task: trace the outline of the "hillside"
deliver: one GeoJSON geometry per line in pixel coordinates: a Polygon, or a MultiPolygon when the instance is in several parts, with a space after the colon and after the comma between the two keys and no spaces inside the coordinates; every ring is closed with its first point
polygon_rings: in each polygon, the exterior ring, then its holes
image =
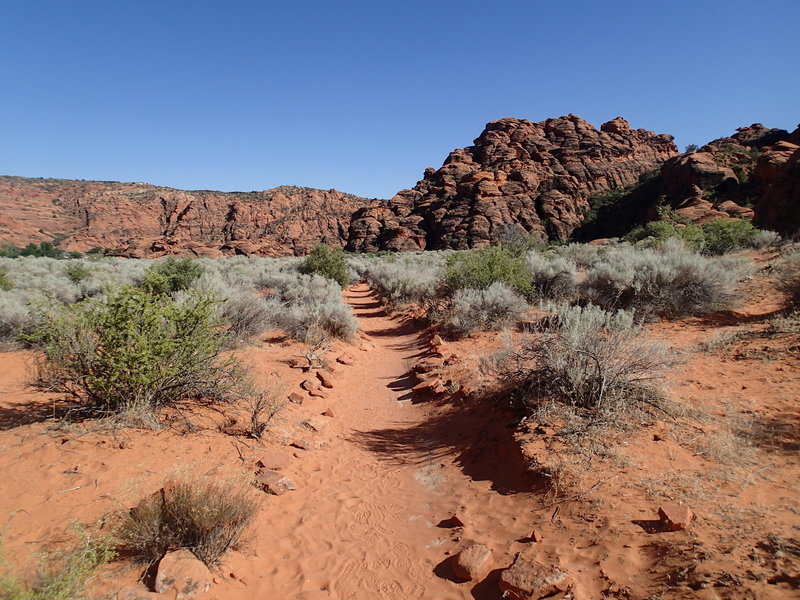
{"type": "Polygon", "coordinates": [[[279,256],[304,254],[319,242],[341,246],[345,238],[351,214],[369,200],[337,191],[285,186],[259,192],[185,191],[139,183],[81,181],[0,177],[0,204],[4,208],[0,217],[0,241],[22,245],[34,241],[45,241],[66,236],[59,247],[67,250],[86,251],[94,247],[111,249],[114,254],[131,257],[144,257],[168,254],[193,254],[201,256],[248,254],[279,256]]]}

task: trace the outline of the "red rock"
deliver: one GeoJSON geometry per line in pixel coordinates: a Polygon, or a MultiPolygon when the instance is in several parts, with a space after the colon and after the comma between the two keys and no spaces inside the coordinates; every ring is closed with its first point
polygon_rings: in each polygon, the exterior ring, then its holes
{"type": "Polygon", "coordinates": [[[444,345],[444,341],[443,340],[439,334],[435,334],[432,338],[430,342],[430,346],[434,347],[438,347],[444,345]]]}
{"type": "Polygon", "coordinates": [[[483,579],[491,569],[492,564],[491,555],[491,551],[485,546],[481,544],[473,544],[458,554],[453,564],[453,572],[458,578],[469,581],[478,581],[483,579]]]}
{"type": "Polygon", "coordinates": [[[429,358],[420,362],[415,365],[414,370],[419,373],[427,373],[439,368],[443,365],[444,361],[439,358],[429,358]]]}
{"type": "Polygon", "coordinates": [[[694,518],[694,513],[687,506],[680,504],[664,504],[659,507],[658,512],[659,517],[666,529],[673,531],[677,531],[687,529],[694,518]]]}
{"type": "Polygon", "coordinates": [[[517,554],[511,566],[501,572],[498,585],[503,597],[512,600],[538,600],[558,593],[570,590],[573,585],[573,580],[569,575],[554,566],[547,566],[535,560],[532,554],[523,552],[517,554]]]}
{"type": "Polygon", "coordinates": [[[309,438],[299,437],[294,440],[291,444],[293,446],[303,450],[313,450],[325,448],[326,444],[323,440],[317,440],[309,438]]]}
{"type": "Polygon", "coordinates": [[[312,379],[311,378],[304,380],[301,384],[302,388],[308,391],[314,391],[319,389],[320,385],[320,381],[317,379],[312,379]]]}
{"type": "Polygon", "coordinates": [[[316,389],[318,390],[311,390],[308,392],[311,397],[327,398],[328,394],[324,391],[320,389],[316,389]]]}
{"type": "Polygon", "coordinates": [[[464,527],[465,523],[460,513],[454,513],[450,518],[445,521],[451,527],[464,527]]]}
{"type": "Polygon", "coordinates": [[[298,404],[302,404],[304,399],[303,396],[295,392],[293,392],[289,394],[288,399],[291,403],[298,404]]]}
{"type": "Polygon", "coordinates": [[[206,593],[210,587],[212,576],[207,566],[194,556],[189,550],[182,549],[168,553],[159,561],[155,583],[155,591],[160,594],[168,592],[177,592],[176,599],[190,600],[206,593]]]}
{"type": "Polygon", "coordinates": [[[543,537],[541,532],[539,530],[535,529],[533,529],[529,537],[532,541],[537,543],[542,541],[543,537]]]}
{"type": "Polygon", "coordinates": [[[154,594],[146,590],[133,587],[127,587],[117,591],[116,600],[149,600],[153,598],[154,594]]]}
{"type": "Polygon", "coordinates": [[[324,418],[320,416],[315,415],[310,417],[303,422],[306,427],[316,432],[323,432],[329,427],[330,423],[329,419],[324,418]]]}
{"type": "Polygon", "coordinates": [[[329,389],[334,387],[334,383],[332,378],[330,374],[324,371],[316,371],[316,376],[321,382],[322,386],[329,389]]]}
{"type": "Polygon", "coordinates": [[[261,489],[268,493],[279,496],[285,493],[296,489],[294,483],[287,477],[275,471],[267,470],[261,470],[256,477],[256,483],[261,489]]]}
{"type": "Polygon", "coordinates": [[[336,360],[339,363],[347,366],[351,366],[354,364],[355,360],[352,354],[346,353],[339,356],[336,360]]]}
{"type": "Polygon", "coordinates": [[[295,358],[290,360],[289,364],[291,368],[296,368],[305,370],[310,367],[309,360],[306,358],[295,358]]]}
{"type": "Polygon", "coordinates": [[[334,412],[330,409],[326,409],[322,414],[322,415],[330,418],[334,418],[334,412]]]}
{"type": "Polygon", "coordinates": [[[255,463],[257,467],[264,469],[279,470],[287,466],[289,461],[289,457],[283,454],[275,452],[271,452],[261,456],[255,463]]]}

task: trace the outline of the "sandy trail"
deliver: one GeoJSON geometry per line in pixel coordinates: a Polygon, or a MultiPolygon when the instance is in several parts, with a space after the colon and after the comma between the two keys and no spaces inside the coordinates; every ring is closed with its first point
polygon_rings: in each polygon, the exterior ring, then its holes
{"type": "Polygon", "coordinates": [[[476,432],[452,430],[466,425],[449,422],[439,408],[411,401],[409,367],[427,349],[414,329],[389,318],[366,286],[355,286],[345,294],[373,348],[357,353],[355,366],[339,368],[332,396],[325,401],[335,412],[327,447],[306,452],[299,449],[290,471],[298,486],[296,491],[266,500],[254,544],[242,553],[242,563],[232,565],[248,584],[239,597],[290,598],[377,598],[388,600],[419,598],[498,598],[494,581],[457,585],[445,578],[449,569],[439,563],[473,540],[486,544],[501,556],[508,556],[526,528],[524,514],[533,506],[527,493],[502,494],[492,490],[497,481],[477,479],[465,473],[481,462],[456,444],[476,432]],[[452,530],[438,525],[457,511],[463,515],[466,527],[452,530]]]}

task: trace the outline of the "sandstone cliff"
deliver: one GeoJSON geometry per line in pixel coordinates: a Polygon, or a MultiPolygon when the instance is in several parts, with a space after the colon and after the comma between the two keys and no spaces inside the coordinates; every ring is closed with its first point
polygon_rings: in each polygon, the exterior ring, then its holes
{"type": "Polygon", "coordinates": [[[539,122],[508,118],[489,123],[472,146],[453,151],[438,170],[429,168],[415,187],[400,192],[387,203],[374,203],[360,210],[353,216],[347,248],[353,251],[439,249],[447,248],[460,249],[485,246],[501,239],[511,228],[535,233],[544,239],[567,239],[582,222],[590,197],[635,183],[642,174],[657,169],[677,152],[671,136],[656,134],[642,129],[634,130],[620,117],[601,125],[600,131],[574,114],[539,122]]]}
{"type": "Polygon", "coordinates": [[[286,186],[260,192],[230,193],[203,191],[184,191],[136,183],[98,182],[0,177],[0,241],[19,245],[67,236],[59,247],[68,250],[85,251],[94,247],[109,248],[116,254],[132,257],[158,256],[165,254],[191,254],[207,256],[250,254],[276,256],[305,254],[319,241],[341,247],[346,237],[352,213],[370,200],[332,190],[327,191],[286,186]]]}

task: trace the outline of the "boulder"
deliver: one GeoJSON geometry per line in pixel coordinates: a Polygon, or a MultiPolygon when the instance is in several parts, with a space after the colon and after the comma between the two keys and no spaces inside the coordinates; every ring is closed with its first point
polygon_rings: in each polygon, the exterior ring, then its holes
{"type": "Polygon", "coordinates": [[[573,580],[569,575],[553,565],[545,565],[537,561],[530,554],[518,553],[511,566],[505,569],[501,573],[498,585],[503,597],[513,600],[539,600],[560,592],[567,592],[573,585],[573,580]]]}
{"type": "Polygon", "coordinates": [[[314,379],[309,378],[305,380],[301,383],[301,387],[305,390],[309,391],[315,391],[319,389],[320,383],[319,379],[314,378],[314,379]]]}
{"type": "Polygon", "coordinates": [[[453,571],[457,578],[469,581],[478,581],[483,579],[491,569],[492,564],[491,555],[491,551],[484,544],[474,544],[458,553],[453,563],[453,571]]]}
{"type": "Polygon", "coordinates": [[[694,518],[694,514],[689,507],[681,504],[662,504],[658,510],[658,514],[664,528],[671,531],[685,530],[689,527],[694,518]]]}
{"type": "Polygon", "coordinates": [[[212,580],[212,576],[207,566],[188,550],[181,549],[166,554],[159,562],[155,581],[155,591],[160,594],[169,592],[176,593],[175,600],[191,600],[202,596],[209,590],[212,580]]]}

